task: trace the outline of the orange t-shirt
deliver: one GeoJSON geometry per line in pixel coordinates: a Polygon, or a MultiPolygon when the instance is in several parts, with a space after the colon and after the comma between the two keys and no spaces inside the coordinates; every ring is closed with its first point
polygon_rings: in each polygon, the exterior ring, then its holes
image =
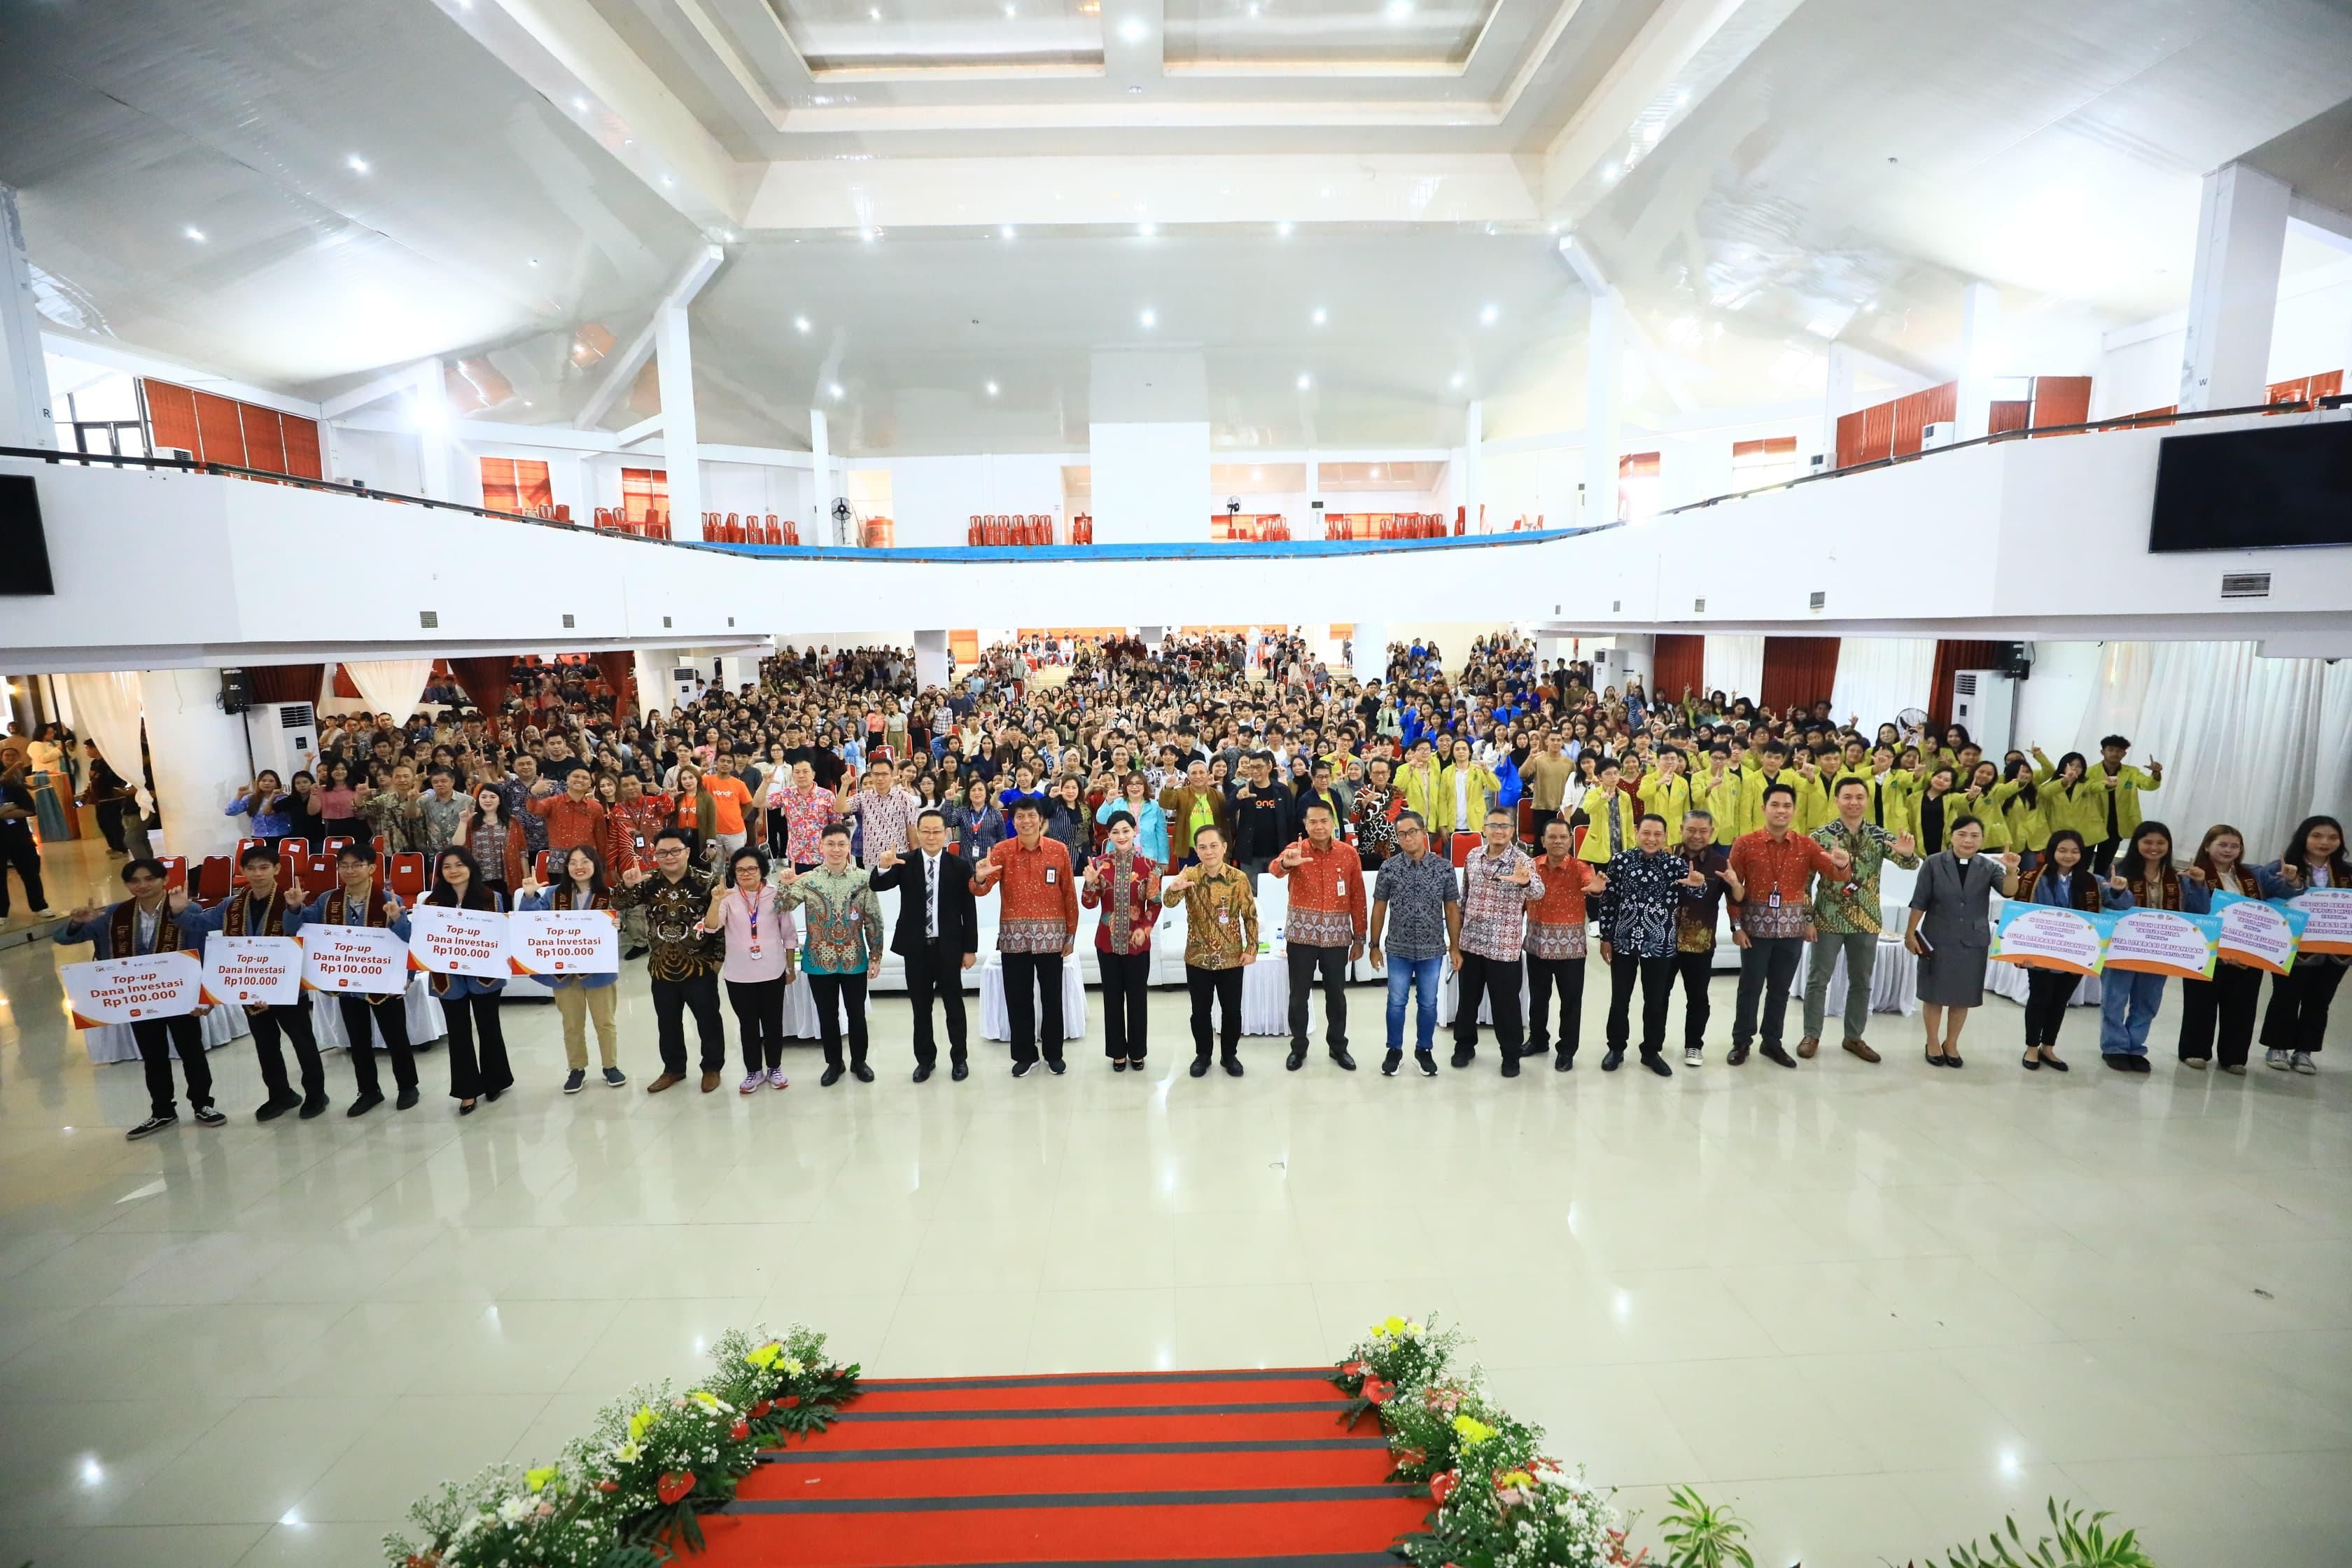
{"type": "Polygon", "coordinates": [[[722,836],[745,833],[744,809],[753,802],[751,791],[740,780],[729,775],[714,774],[703,779],[703,787],[713,798],[716,819],[711,830],[722,836]]]}

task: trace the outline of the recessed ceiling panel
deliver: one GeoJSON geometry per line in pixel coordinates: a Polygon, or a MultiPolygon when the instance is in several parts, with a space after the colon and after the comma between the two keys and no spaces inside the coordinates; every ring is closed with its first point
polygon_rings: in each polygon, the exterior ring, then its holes
{"type": "Polygon", "coordinates": [[[1453,71],[1464,67],[1496,7],[1497,0],[1166,0],[1164,57],[1171,67],[1221,68],[1378,68],[1399,71],[1453,71]]]}
{"type": "Polygon", "coordinates": [[[769,0],[792,41],[812,71],[991,70],[1011,67],[1099,69],[1104,60],[1100,0],[769,0]]]}

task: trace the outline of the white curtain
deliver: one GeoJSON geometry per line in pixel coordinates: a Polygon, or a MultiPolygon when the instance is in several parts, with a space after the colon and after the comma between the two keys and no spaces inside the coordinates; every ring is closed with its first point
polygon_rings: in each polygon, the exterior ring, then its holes
{"type": "Polygon", "coordinates": [[[1865,737],[1874,735],[1879,722],[1894,721],[1902,710],[1928,708],[1937,643],[1932,638],[1845,637],[1842,639],[1832,700],[1833,717],[1842,722],[1851,716],[1865,737]]]}
{"type": "Polygon", "coordinates": [[[667,710],[669,703],[668,665],[662,662],[660,655],[637,649],[634,655],[634,672],[637,689],[636,715],[640,719],[648,709],[667,710]]]}
{"type": "Polygon", "coordinates": [[[79,731],[84,739],[96,740],[106,761],[127,783],[142,791],[142,810],[144,785],[141,758],[142,685],[138,672],[70,674],[64,678],[79,731]]]}
{"type": "Polygon", "coordinates": [[[2340,822],[2352,817],[2352,659],[2338,659],[2328,663],[2323,683],[2318,735],[2319,750],[2308,814],[2332,816],[2340,822]]]}
{"type": "Polygon", "coordinates": [[[2148,693],[2156,645],[2144,642],[2108,641],[2102,646],[2098,679],[2074,737],[2057,737],[2061,744],[2027,736],[2026,742],[2042,744],[2053,762],[2066,750],[2081,751],[2086,758],[2096,759],[2098,740],[2109,732],[2135,736],[2148,693]]]}
{"type": "Polygon", "coordinates": [[[433,662],[430,658],[345,662],[342,666],[373,711],[391,713],[395,721],[404,721],[415,710],[431,674],[433,662]]]}
{"type": "Polygon", "coordinates": [[[1705,637],[1703,647],[1703,679],[1708,691],[1722,690],[1729,701],[1744,697],[1754,702],[1760,700],[1765,637],[1759,636],[1708,636],[1705,637]]]}

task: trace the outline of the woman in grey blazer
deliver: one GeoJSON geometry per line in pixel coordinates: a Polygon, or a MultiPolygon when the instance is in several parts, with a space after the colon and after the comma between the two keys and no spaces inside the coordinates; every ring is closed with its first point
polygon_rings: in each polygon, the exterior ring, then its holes
{"type": "Polygon", "coordinates": [[[1911,903],[1906,946],[1919,958],[1916,992],[1924,1007],[1927,1060],[1930,1066],[1958,1068],[1963,1065],[1958,1047],[1969,1011],[1981,1004],[1991,937],[1990,896],[1996,886],[2006,899],[2016,893],[2018,857],[2011,851],[1995,858],[1982,853],[1984,825],[1972,815],[1955,817],[1947,830],[1948,847],[1927,858],[1921,866],[1911,903]]]}

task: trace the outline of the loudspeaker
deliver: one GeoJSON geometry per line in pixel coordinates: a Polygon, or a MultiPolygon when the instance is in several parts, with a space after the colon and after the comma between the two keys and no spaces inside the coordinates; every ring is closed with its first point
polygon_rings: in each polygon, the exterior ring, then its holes
{"type": "Polygon", "coordinates": [[[242,714],[253,706],[252,692],[247,676],[242,668],[227,668],[221,672],[221,706],[224,712],[230,715],[242,714]]]}

